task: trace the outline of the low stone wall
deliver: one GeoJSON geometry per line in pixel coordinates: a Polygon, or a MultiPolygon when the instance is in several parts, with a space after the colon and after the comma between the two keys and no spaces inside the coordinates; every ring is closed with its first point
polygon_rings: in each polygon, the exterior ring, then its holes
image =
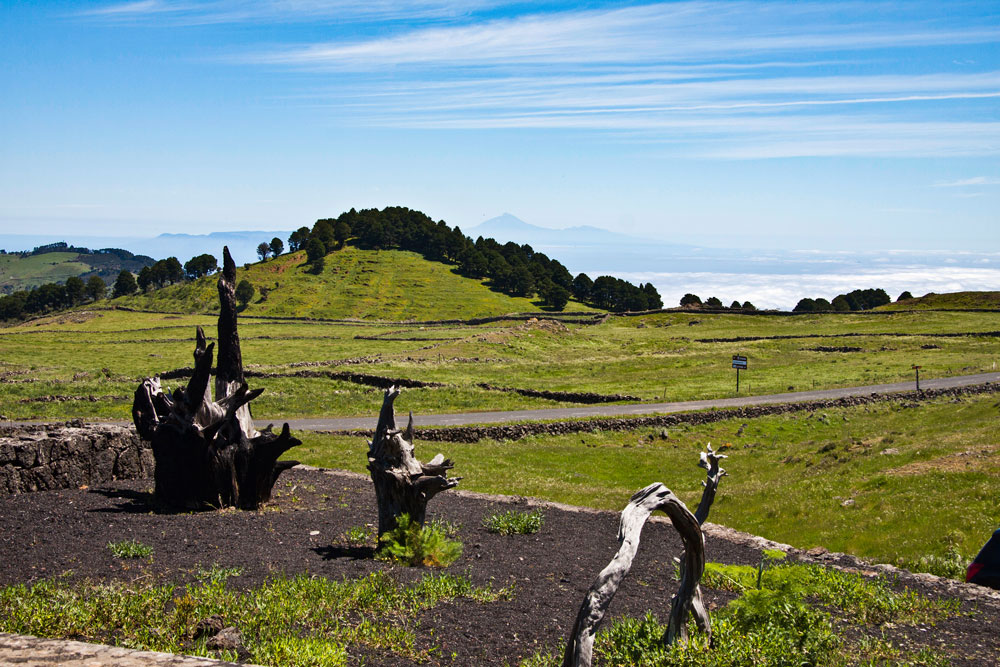
{"type": "Polygon", "coordinates": [[[75,488],[105,483],[117,479],[138,479],[152,477],[154,462],[151,449],[138,437],[133,428],[116,425],[85,425],[79,421],[26,427],[0,426],[0,495],[15,494],[48,489],[75,488]]]}
{"type": "MultiPolygon", "coordinates": [[[[796,412],[812,412],[826,409],[861,406],[884,402],[897,402],[907,406],[916,406],[919,402],[942,397],[954,397],[996,393],[1000,392],[1000,384],[988,383],[952,388],[846,397],[816,401],[756,405],[738,408],[638,417],[616,417],[546,422],[532,422],[486,426],[470,426],[415,429],[415,437],[420,440],[433,441],[474,443],[484,439],[512,441],[535,435],[557,435],[582,432],[615,431],[628,431],[649,427],[670,427],[682,424],[701,425],[729,419],[750,419],[796,412]]],[[[327,433],[370,439],[374,432],[370,430],[346,430],[327,433]]]]}

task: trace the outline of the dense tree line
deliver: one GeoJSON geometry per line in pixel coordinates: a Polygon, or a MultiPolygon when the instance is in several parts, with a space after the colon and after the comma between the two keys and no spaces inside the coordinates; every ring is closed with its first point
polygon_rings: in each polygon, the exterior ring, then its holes
{"type": "Polygon", "coordinates": [[[422,212],[402,207],[388,207],[382,210],[374,209],[350,210],[337,217],[317,220],[312,229],[301,227],[288,238],[291,251],[305,250],[314,271],[321,271],[325,255],[344,246],[350,237],[358,247],[374,250],[396,248],[420,253],[427,260],[454,264],[458,273],[466,277],[489,280],[493,289],[513,296],[528,297],[536,293],[545,306],[562,311],[571,296],[583,302],[611,310],[645,310],[662,308],[662,302],[652,283],[638,286],[610,276],[600,276],[595,282],[583,273],[574,278],[560,262],[534,250],[529,244],[502,243],[479,236],[475,241],[463,234],[458,226],[452,228],[443,221],[436,222],[422,212]]]}
{"type": "Polygon", "coordinates": [[[807,298],[801,299],[793,309],[793,312],[806,312],[835,311],[842,312],[868,310],[890,303],[891,299],[884,289],[867,289],[863,290],[857,289],[845,294],[838,295],[831,301],[821,298],[813,299],[807,298]]]}
{"type": "MultiPolygon", "coordinates": [[[[725,309],[725,307],[720,299],[714,296],[708,298],[703,302],[698,295],[691,293],[686,293],[679,301],[681,307],[696,308],[725,309]]],[[[738,300],[734,300],[729,307],[730,310],[755,311],[758,309],[750,302],[746,300],[741,304],[738,300]]]]}
{"type": "Polygon", "coordinates": [[[67,279],[64,284],[56,283],[47,283],[29,290],[18,291],[0,298],[0,320],[16,320],[83,304],[89,301],[96,301],[105,297],[108,290],[104,280],[97,276],[92,276],[85,283],[81,277],[74,276],[67,279]]]}
{"type": "MultiPolygon", "coordinates": [[[[100,276],[94,275],[86,282],[80,277],[70,277],[63,283],[48,283],[29,290],[18,291],[0,298],[0,320],[16,320],[39,315],[99,300],[107,296],[108,286],[100,276]]],[[[130,295],[140,290],[145,291],[202,277],[218,271],[217,259],[209,254],[203,254],[192,258],[182,266],[176,257],[169,257],[142,268],[137,276],[127,269],[121,270],[111,288],[113,298],[130,295]]],[[[96,251],[91,254],[114,254],[124,260],[146,258],[126,250],[109,248],[96,251]]],[[[87,249],[74,248],[63,243],[40,247],[46,252],[69,251],[83,252],[87,249]]],[[[26,255],[31,253],[10,253],[26,255]]]]}

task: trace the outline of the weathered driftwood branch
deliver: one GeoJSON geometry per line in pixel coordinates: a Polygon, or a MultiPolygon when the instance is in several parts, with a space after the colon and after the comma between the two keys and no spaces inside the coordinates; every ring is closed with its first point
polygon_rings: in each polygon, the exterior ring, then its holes
{"type": "Polygon", "coordinates": [[[699,525],[706,521],[720,481],[722,476],[727,476],[726,471],[720,467],[720,461],[728,457],[714,451],[710,443],[708,443],[705,451],[700,454],[699,466],[707,471],[707,479],[703,483],[703,494],[695,513],[699,525]]]}
{"type": "Polygon", "coordinates": [[[151,442],[156,465],[154,475],[156,497],[163,502],[176,507],[227,506],[255,509],[268,500],[274,483],[282,471],[297,463],[293,461],[276,461],[283,453],[301,442],[291,436],[286,422],[280,434],[272,433],[270,425],[260,433],[253,426],[249,405],[264,389],[250,391],[244,381],[235,304],[235,265],[226,247],[224,251],[224,268],[219,280],[221,308],[218,324],[219,352],[215,389],[218,400],[212,399],[211,372],[215,344],[208,344],[202,328],[197,327],[194,371],[186,387],[169,394],[161,387],[159,378],[146,378],[136,390],[132,408],[133,419],[140,436],[151,442]]]}
{"type": "Polygon", "coordinates": [[[593,644],[597,629],[622,581],[629,571],[638,548],[642,528],[654,510],[664,511],[681,537],[684,547],[680,568],[680,586],[671,603],[671,611],[664,640],[667,645],[687,641],[687,619],[689,614],[693,616],[700,631],[711,637],[710,618],[702,602],[699,584],[705,565],[704,535],[700,527],[707,517],[720,480],[727,473],[719,467],[719,460],[726,457],[714,452],[709,444],[707,452],[702,453],[698,465],[709,471],[697,515],[691,513],[683,502],[661,483],[655,483],[634,494],[621,515],[619,531],[619,548],[613,559],[600,573],[589,590],[578,613],[563,659],[563,667],[588,667],[592,664],[593,644]]]}
{"type": "Polygon", "coordinates": [[[437,493],[455,487],[461,478],[447,477],[446,473],[453,467],[452,461],[439,454],[427,463],[421,463],[414,455],[413,437],[413,417],[411,412],[405,432],[396,428],[393,404],[400,391],[397,387],[391,387],[386,390],[373,440],[369,443],[368,466],[375,488],[378,507],[378,537],[394,529],[399,516],[405,513],[416,523],[424,524],[427,502],[437,493]]]}

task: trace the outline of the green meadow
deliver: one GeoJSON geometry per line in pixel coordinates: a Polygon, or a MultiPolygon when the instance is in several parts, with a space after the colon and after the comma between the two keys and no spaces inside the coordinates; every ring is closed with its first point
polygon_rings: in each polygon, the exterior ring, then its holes
{"type": "MultiPolygon", "coordinates": [[[[532,299],[509,296],[489,289],[483,282],[459,276],[446,264],[424,260],[418,253],[396,250],[367,251],[347,246],[326,256],[325,267],[320,274],[312,274],[303,251],[285,254],[273,259],[237,268],[237,281],[247,280],[255,286],[256,294],[243,312],[248,316],[340,318],[349,317],[366,320],[448,319],[493,316],[514,312],[543,312],[532,299]]],[[[197,280],[156,290],[149,293],[116,299],[115,304],[145,310],[196,313],[218,312],[217,276],[208,276],[197,280]]],[[[567,310],[593,310],[579,303],[571,303],[567,310]]]]}
{"type": "MultiPolygon", "coordinates": [[[[340,378],[292,376],[298,372],[352,372],[440,384],[404,390],[397,411],[426,414],[577,405],[478,386],[632,395],[649,402],[727,397],[735,394],[732,354],[750,358],[739,392],[753,395],[911,380],[915,363],[927,378],[994,371],[1000,358],[1000,313],[924,310],[813,314],[789,316],[678,310],[638,316],[609,316],[598,324],[575,324],[572,317],[537,312],[537,319],[508,319],[486,324],[421,324],[427,320],[537,310],[529,300],[514,300],[407,253],[382,251],[383,260],[413,261],[442,295],[453,278],[460,294],[450,301],[413,287],[404,289],[391,280],[370,282],[365,300],[349,293],[370,258],[349,248],[328,261],[322,289],[308,296],[305,279],[285,279],[304,269],[293,255],[250,266],[246,274],[262,285],[265,273],[278,287],[248,304],[239,322],[245,368],[277,376],[249,380],[266,391],[254,405],[254,416],[276,422],[293,417],[376,416],[382,390],[340,378]],[[283,308],[329,321],[280,319],[283,308]],[[347,308],[352,299],[372,307],[347,308]]],[[[441,445],[440,450],[457,461],[464,489],[533,496],[618,511],[636,489],[661,480],[691,503],[700,491],[697,453],[709,441],[732,456],[711,520],[801,547],[820,546],[952,576],[1000,522],[998,488],[1000,430],[995,394],[983,397],[851,408],[677,428],[530,438],[518,441],[441,445]]],[[[129,419],[132,393],[140,379],[191,365],[196,325],[215,335],[213,278],[111,303],[172,312],[148,312],[87,308],[0,328],[0,414],[9,419],[129,419]]],[[[306,433],[292,456],[314,465],[364,471],[364,440],[306,433]]]]}
{"type": "MultiPolygon", "coordinates": [[[[254,318],[251,305],[240,320],[244,362],[249,369],[286,376],[302,369],[357,372],[445,385],[407,390],[408,399],[417,414],[575,405],[479,388],[479,384],[528,389],[632,395],[647,401],[673,401],[734,396],[736,379],[729,360],[736,353],[749,357],[749,370],[742,373],[740,393],[755,395],[911,380],[913,364],[921,365],[924,379],[993,371],[1000,360],[1000,338],[986,334],[1000,330],[999,313],[934,311],[875,314],[848,313],[777,316],[677,311],[632,317],[614,316],[597,325],[562,323],[541,312],[538,321],[508,320],[481,325],[453,324],[441,326],[373,321],[324,322],[254,318]],[[708,342],[739,337],[759,340],[708,342]]],[[[195,327],[200,324],[213,337],[216,318],[210,314],[137,313],[118,310],[79,310],[0,329],[0,414],[12,419],[129,418],[130,398],[138,379],[191,365],[195,327]]],[[[267,390],[255,405],[255,415],[267,419],[319,416],[364,416],[376,411],[380,393],[374,388],[328,378],[279,377],[252,379],[252,384],[267,390]]]]}
{"type": "Polygon", "coordinates": [[[23,257],[16,254],[0,254],[0,285],[12,291],[25,290],[45,283],[62,282],[72,276],[79,276],[93,270],[86,262],[78,261],[79,253],[73,252],[53,252],[23,257]]]}
{"type": "MultiPolygon", "coordinates": [[[[711,512],[710,521],[802,548],[822,547],[920,570],[957,575],[1000,523],[1000,411],[997,393],[975,397],[937,399],[917,404],[888,403],[752,419],[621,432],[602,431],[556,436],[534,436],[515,441],[484,440],[473,444],[421,442],[417,433],[417,456],[426,461],[439,451],[457,462],[453,473],[463,477],[460,487],[472,491],[530,496],[577,505],[620,511],[635,491],[655,481],[663,482],[691,506],[697,505],[705,472],[696,466],[700,452],[710,443],[729,457],[723,463],[726,472],[711,512]]],[[[366,473],[367,444],[362,438],[298,433],[305,443],[292,453],[305,463],[366,473]]],[[[412,408],[405,391],[396,402],[399,413],[412,408]]]]}

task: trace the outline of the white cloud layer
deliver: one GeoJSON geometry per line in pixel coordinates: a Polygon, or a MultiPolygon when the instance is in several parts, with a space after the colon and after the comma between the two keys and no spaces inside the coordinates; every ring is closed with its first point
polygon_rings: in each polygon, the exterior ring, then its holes
{"type": "Polygon", "coordinates": [[[802,298],[832,297],[855,289],[884,288],[893,300],[904,291],[909,291],[916,297],[930,292],[943,293],[961,291],[1000,290],[1000,269],[957,267],[921,267],[916,267],[841,273],[803,275],[704,273],[616,273],[617,276],[635,283],[652,282],[662,296],[665,307],[677,306],[684,293],[693,293],[704,299],[716,295],[727,307],[733,300],[750,301],[757,307],[790,310],[802,298]]]}

